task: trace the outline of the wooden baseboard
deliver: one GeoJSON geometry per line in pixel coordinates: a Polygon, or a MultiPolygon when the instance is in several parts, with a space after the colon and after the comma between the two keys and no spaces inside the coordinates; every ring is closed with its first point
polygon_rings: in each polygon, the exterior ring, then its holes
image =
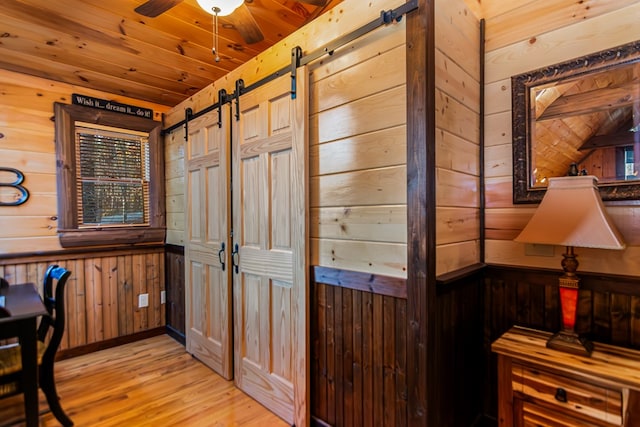
{"type": "Polygon", "coordinates": [[[498,424],[496,419],[492,417],[490,417],[486,415],[480,415],[475,421],[472,426],[473,427],[497,427],[498,424]]]}
{"type": "Polygon", "coordinates": [[[314,427],[332,427],[331,425],[320,419],[314,416],[312,416],[311,419],[311,426],[314,427]]]}
{"type": "Polygon", "coordinates": [[[56,360],[61,360],[86,354],[106,349],[133,342],[168,333],[167,328],[163,326],[129,335],[89,344],[73,348],[57,351],[56,360]]]}
{"type": "Polygon", "coordinates": [[[174,328],[170,325],[166,325],[166,333],[170,336],[175,340],[180,343],[184,346],[186,345],[186,338],[184,334],[180,331],[174,328]]]}

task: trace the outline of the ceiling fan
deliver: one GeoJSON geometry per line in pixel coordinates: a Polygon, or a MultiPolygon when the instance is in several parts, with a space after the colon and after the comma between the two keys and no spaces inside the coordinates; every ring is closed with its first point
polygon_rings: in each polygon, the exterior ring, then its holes
{"type": "MultiPolygon", "coordinates": [[[[206,11],[215,16],[217,21],[217,16],[225,16],[244,39],[247,44],[251,44],[259,42],[263,40],[264,36],[253,16],[243,0],[197,0],[199,5],[206,11]]],[[[175,6],[183,2],[185,0],[149,0],[135,8],[135,12],[148,17],[156,17],[175,6]]],[[[329,0],[298,0],[304,3],[320,7],[325,6],[329,0]]],[[[253,1],[246,0],[247,4],[253,1]]]]}

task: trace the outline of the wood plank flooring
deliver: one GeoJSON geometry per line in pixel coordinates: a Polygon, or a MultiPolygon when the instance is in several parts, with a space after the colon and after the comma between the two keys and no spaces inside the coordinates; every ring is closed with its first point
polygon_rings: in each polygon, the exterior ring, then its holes
{"type": "MultiPolygon", "coordinates": [[[[210,427],[245,426],[281,427],[287,424],[248,396],[185,352],[184,347],[165,334],[122,346],[57,362],[56,367],[56,379],[63,408],[78,427],[93,426],[202,426],[210,427]]],[[[0,400],[0,426],[23,427],[23,401],[21,396],[0,400]]],[[[41,392],[41,408],[40,426],[60,426],[51,414],[41,392]]]]}

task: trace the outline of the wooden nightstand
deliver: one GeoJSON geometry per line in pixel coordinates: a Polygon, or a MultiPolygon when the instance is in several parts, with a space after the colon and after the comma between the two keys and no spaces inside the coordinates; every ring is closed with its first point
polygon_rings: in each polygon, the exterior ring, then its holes
{"type": "Polygon", "coordinates": [[[514,327],[492,344],[492,349],[498,356],[498,421],[500,427],[523,426],[640,426],[640,351],[621,348],[614,346],[596,343],[591,357],[578,356],[546,348],[546,341],[552,334],[531,329],[514,327]]]}

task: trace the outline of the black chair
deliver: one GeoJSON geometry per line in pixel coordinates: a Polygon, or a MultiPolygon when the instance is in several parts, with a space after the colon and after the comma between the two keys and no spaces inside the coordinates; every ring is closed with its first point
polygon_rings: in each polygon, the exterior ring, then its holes
{"type": "MultiPolygon", "coordinates": [[[[0,318],[5,317],[9,317],[10,315],[9,311],[5,308],[2,306],[0,306],[0,318]]],[[[8,281],[2,277],[0,277],[0,289],[2,289],[8,287],[9,285],[8,281]]]]}
{"type": "MultiPolygon", "coordinates": [[[[65,413],[60,405],[59,398],[56,390],[54,374],[54,366],[55,356],[61,342],[64,331],[65,321],[65,313],[64,296],[66,284],[71,272],[62,267],[50,265],[45,273],[43,287],[43,301],[48,313],[41,318],[37,333],[38,343],[39,385],[46,397],[50,410],[59,422],[65,427],[73,426],[73,422],[65,413]]],[[[22,368],[20,347],[18,343],[0,347],[0,398],[11,396],[22,392],[20,381],[22,368]]]]}

